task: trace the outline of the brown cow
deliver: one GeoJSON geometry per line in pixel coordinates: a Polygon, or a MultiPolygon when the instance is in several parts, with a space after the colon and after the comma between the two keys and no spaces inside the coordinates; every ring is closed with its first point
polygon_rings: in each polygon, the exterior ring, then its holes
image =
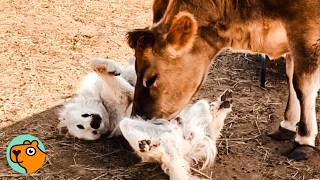
{"type": "Polygon", "coordinates": [[[128,33],[129,45],[135,50],[137,79],[134,98],[133,115],[139,115],[147,118],[158,117],[170,118],[176,115],[190,100],[199,88],[207,74],[208,67],[211,61],[220,50],[225,47],[230,47],[238,49],[246,49],[267,54],[271,57],[277,57],[285,53],[290,53],[291,58],[287,58],[287,71],[290,93],[284,119],[280,124],[280,129],[270,136],[276,140],[294,139],[297,145],[288,156],[295,159],[306,159],[309,151],[314,149],[316,136],[318,132],[315,107],[317,93],[320,87],[320,0],[204,0],[156,0],[153,7],[154,15],[154,23],[152,27],[133,31],[128,33]]]}

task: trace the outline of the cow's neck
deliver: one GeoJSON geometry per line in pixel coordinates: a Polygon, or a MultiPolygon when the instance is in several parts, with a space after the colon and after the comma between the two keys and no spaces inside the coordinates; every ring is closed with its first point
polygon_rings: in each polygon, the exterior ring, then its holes
{"type": "Polygon", "coordinates": [[[262,19],[260,20],[256,20],[252,22],[248,22],[241,23],[235,22],[231,22],[225,25],[221,25],[216,23],[205,26],[199,27],[198,35],[201,39],[205,41],[217,52],[221,49],[226,47],[230,47],[234,49],[240,50],[248,50],[256,52],[268,54],[271,58],[275,58],[280,56],[289,51],[288,42],[285,28],[281,22],[270,19],[262,19]]]}
{"type": "Polygon", "coordinates": [[[261,2],[259,3],[255,0],[238,1],[222,0],[211,0],[209,4],[207,0],[191,0],[187,1],[183,0],[175,0],[169,2],[169,10],[164,17],[162,22],[170,23],[170,21],[178,12],[186,10],[192,13],[195,17],[199,26],[198,35],[201,40],[195,41],[195,49],[200,51],[212,59],[222,48],[229,47],[236,49],[241,49],[250,50],[256,52],[265,53],[274,58],[280,56],[288,51],[288,48],[286,32],[283,23],[271,14],[267,15],[261,10],[261,2]],[[206,46],[203,42],[207,42],[206,46]],[[207,47],[208,44],[210,48],[207,47]]]}

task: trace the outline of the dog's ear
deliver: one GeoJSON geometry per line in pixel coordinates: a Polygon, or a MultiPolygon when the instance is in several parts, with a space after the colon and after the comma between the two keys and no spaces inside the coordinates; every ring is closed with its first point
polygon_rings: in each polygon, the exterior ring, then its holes
{"type": "Polygon", "coordinates": [[[66,130],[68,132],[67,128],[67,124],[66,124],[65,120],[61,121],[60,121],[57,126],[57,127],[59,134],[63,134],[66,130]]]}
{"type": "Polygon", "coordinates": [[[56,111],[57,116],[58,114],[58,119],[60,122],[60,123],[65,121],[67,119],[65,119],[67,115],[68,111],[67,113],[66,106],[68,104],[65,104],[64,107],[63,107],[60,109],[56,111]]]}
{"type": "Polygon", "coordinates": [[[57,127],[59,131],[60,134],[63,127],[67,127],[67,123],[65,118],[68,112],[67,112],[65,108],[61,109],[58,111],[58,116],[59,122],[57,126],[57,127]]]}
{"type": "Polygon", "coordinates": [[[60,121],[58,124],[57,128],[62,129],[60,128],[67,127],[67,125],[65,121],[60,121]]]}

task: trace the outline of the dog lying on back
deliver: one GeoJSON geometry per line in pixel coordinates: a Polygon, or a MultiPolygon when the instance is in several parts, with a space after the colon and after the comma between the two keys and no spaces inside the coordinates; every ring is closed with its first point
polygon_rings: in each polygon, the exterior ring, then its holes
{"type": "Polygon", "coordinates": [[[198,101],[190,107],[184,108],[177,118],[171,121],[159,119],[148,121],[144,121],[138,118],[126,118],[120,122],[120,128],[123,135],[143,161],[148,162],[160,162],[163,170],[169,175],[171,180],[180,180],[195,179],[196,177],[191,175],[190,168],[193,164],[201,160],[204,160],[202,168],[204,168],[212,165],[217,154],[216,142],[224,125],[224,120],[231,111],[231,91],[227,91],[210,105],[207,101],[203,100],[198,101]]]}
{"type": "Polygon", "coordinates": [[[169,121],[164,119],[157,119],[146,121],[138,117],[128,118],[131,113],[134,87],[130,85],[135,83],[136,79],[133,62],[129,62],[129,65],[122,74],[119,67],[112,61],[103,59],[96,59],[92,61],[92,67],[95,72],[86,75],[76,96],[75,96],[63,106],[59,114],[60,122],[58,128],[66,127],[71,135],[83,140],[96,140],[103,134],[108,133],[110,137],[122,134],[127,140],[143,161],[152,162],[160,162],[164,171],[169,175],[171,179],[192,179],[197,178],[191,175],[190,168],[194,163],[203,160],[203,168],[207,167],[212,165],[217,154],[216,141],[224,124],[224,120],[231,110],[231,91],[227,91],[214,102],[210,106],[208,102],[204,100],[200,100],[191,106],[184,108],[176,118],[169,121]]]}
{"type": "Polygon", "coordinates": [[[109,134],[109,137],[121,135],[118,125],[121,119],[130,115],[131,113],[134,87],[128,82],[135,83],[136,77],[134,70],[134,60],[129,60],[129,65],[125,67],[123,73],[121,70],[113,61],[99,58],[97,58],[92,61],[92,67],[95,72],[87,74],[82,81],[80,88],[75,96],[63,106],[59,113],[59,118],[60,122],[57,127],[60,129],[66,126],[69,134],[80,139],[89,140],[94,140],[99,139],[102,134],[109,134]]]}

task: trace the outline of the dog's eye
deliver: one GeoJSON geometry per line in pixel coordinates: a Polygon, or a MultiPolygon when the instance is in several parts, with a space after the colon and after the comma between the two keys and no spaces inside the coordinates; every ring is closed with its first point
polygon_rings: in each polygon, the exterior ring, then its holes
{"type": "Polygon", "coordinates": [[[76,126],[80,129],[84,129],[84,126],[80,124],[79,124],[76,126]]]}
{"type": "Polygon", "coordinates": [[[86,113],[81,115],[83,117],[89,117],[91,115],[86,113]]]}

